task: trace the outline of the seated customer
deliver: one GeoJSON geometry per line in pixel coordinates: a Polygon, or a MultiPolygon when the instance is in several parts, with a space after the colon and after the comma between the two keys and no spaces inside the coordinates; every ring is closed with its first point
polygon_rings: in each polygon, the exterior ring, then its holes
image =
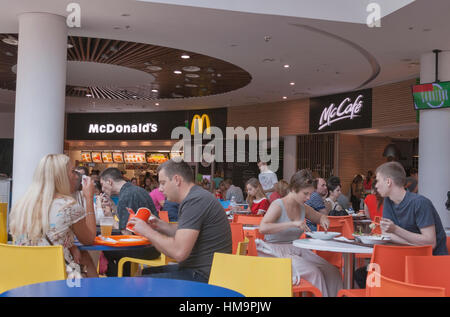
{"type": "Polygon", "coordinates": [[[304,204],[314,190],[311,174],[306,170],[302,170],[292,175],[289,194],[283,198],[275,201],[270,207],[260,224],[260,232],[265,235],[265,242],[261,240],[256,240],[258,256],[287,258],[292,258],[292,267],[293,285],[299,284],[301,278],[310,282],[322,292],[323,296],[336,296],[338,292],[343,286],[341,275],[338,269],[310,250],[294,247],[292,243],[295,240],[305,231],[309,231],[305,221],[306,217],[325,228],[329,227],[329,221],[327,216],[315,211],[310,207],[304,204]]]}
{"type": "Polygon", "coordinates": [[[283,180],[281,180],[275,184],[274,187],[274,191],[270,197],[269,202],[271,203],[276,200],[284,197],[288,194],[289,190],[289,183],[283,180]]]}
{"type": "Polygon", "coordinates": [[[91,259],[80,254],[74,243],[75,236],[83,244],[88,245],[93,244],[96,234],[96,223],[93,200],[94,190],[93,182],[88,178],[83,181],[82,193],[86,202],[86,211],[79,205],[71,195],[71,179],[76,177],[73,166],[66,155],[60,154],[50,154],[42,158],[35,171],[32,184],[21,198],[12,207],[10,217],[10,230],[16,245],[37,246],[62,245],[68,278],[81,277],[80,265],[91,266],[91,271],[95,269],[91,259]]]}
{"type": "Polygon", "coordinates": [[[367,218],[370,218],[373,222],[376,216],[381,217],[382,217],[383,211],[383,204],[384,198],[380,195],[376,189],[376,183],[377,183],[376,179],[375,179],[372,184],[372,193],[366,196],[364,200],[364,212],[367,218]]]}
{"type": "MultiPolygon", "coordinates": [[[[322,178],[318,177],[313,180],[313,184],[314,190],[311,194],[309,199],[306,201],[306,205],[310,206],[316,211],[322,214],[327,215],[331,209],[326,207],[324,201],[328,193],[326,181],[322,178]]],[[[308,219],[305,220],[310,230],[315,231],[317,230],[317,226],[312,222],[308,219]]]]}
{"type": "Polygon", "coordinates": [[[338,200],[338,198],[341,194],[341,186],[339,183],[331,181],[330,179],[327,183],[328,197],[326,198],[326,202],[330,204],[331,209],[329,213],[330,216],[347,216],[348,214],[339,204],[337,200],[338,200]]]}
{"type": "Polygon", "coordinates": [[[244,198],[243,193],[241,188],[233,185],[231,179],[226,179],[224,182],[226,191],[225,198],[225,200],[231,200],[232,197],[235,196],[236,202],[239,203],[244,203],[244,198]]]}
{"type": "Polygon", "coordinates": [[[247,202],[252,215],[264,215],[268,209],[270,204],[266,196],[262,186],[259,181],[255,178],[251,178],[251,179],[247,181],[246,186],[248,196],[247,197],[247,202]]]}
{"type": "MultiPolygon", "coordinates": [[[[402,165],[397,162],[389,162],[383,164],[376,169],[376,188],[380,195],[384,197],[383,212],[383,217],[380,222],[382,234],[390,237],[393,243],[418,246],[429,245],[433,246],[433,255],[447,255],[446,236],[441,220],[435,208],[430,200],[423,196],[405,190],[406,178],[406,174],[402,165]]],[[[360,286],[364,289],[367,273],[364,267],[355,272],[355,278],[360,286]]]]}
{"type": "MultiPolygon", "coordinates": [[[[141,187],[135,186],[131,183],[123,179],[122,173],[116,168],[106,168],[101,174],[100,179],[103,191],[109,196],[114,195],[119,195],[119,199],[117,205],[117,212],[119,220],[119,228],[125,236],[132,234],[126,228],[129,216],[128,207],[135,212],[142,207],[149,209],[154,216],[159,217],[154,204],[148,192],[141,187]]],[[[108,269],[106,273],[109,276],[117,276],[117,269],[119,260],[123,257],[129,257],[152,260],[159,257],[160,253],[156,250],[154,246],[150,246],[141,249],[131,250],[105,251],[103,252],[108,261],[108,269]]],[[[130,276],[130,263],[128,262],[123,265],[123,276],[130,276]]],[[[105,210],[112,206],[111,201],[108,201],[110,205],[105,201],[102,206],[105,210]]]]}
{"type": "Polygon", "coordinates": [[[162,190],[167,199],[180,204],[178,223],[174,224],[167,223],[159,219],[152,219],[147,223],[137,218],[130,219],[130,223],[134,225],[135,232],[149,239],[156,248],[166,255],[176,260],[179,264],[148,268],[144,270],[142,274],[147,274],[151,277],[189,280],[207,283],[209,278],[214,252],[232,253],[231,229],[226,214],[218,200],[209,192],[194,184],[194,177],[190,166],[183,161],[178,163],[170,159],[158,167],[159,179],[162,190]]]}

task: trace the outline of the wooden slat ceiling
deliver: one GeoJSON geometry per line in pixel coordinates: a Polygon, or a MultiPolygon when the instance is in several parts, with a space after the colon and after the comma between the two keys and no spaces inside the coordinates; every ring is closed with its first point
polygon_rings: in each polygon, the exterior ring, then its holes
{"type": "MultiPolygon", "coordinates": [[[[226,93],[246,86],[251,80],[251,75],[244,70],[230,63],[211,57],[186,51],[147,44],[107,39],[68,36],[68,43],[67,60],[103,63],[126,67],[150,73],[155,77],[155,81],[149,85],[132,87],[102,87],[94,86],[84,87],[66,85],[66,96],[100,99],[149,100],[198,97],[226,93]],[[182,70],[186,66],[197,66],[200,70],[192,72],[182,70]],[[184,52],[191,57],[185,60],[180,57],[184,52]],[[174,70],[180,70],[183,74],[174,74],[174,70]],[[195,74],[199,77],[193,78],[190,74],[195,74]],[[160,70],[152,70],[156,65],[160,70]],[[150,91],[157,88],[157,93],[150,91]],[[85,97],[88,93],[92,97],[85,97]]],[[[0,88],[11,90],[15,90],[16,80],[16,75],[11,68],[17,63],[17,46],[5,43],[3,39],[11,38],[18,39],[18,34],[0,34],[0,88]]]]}

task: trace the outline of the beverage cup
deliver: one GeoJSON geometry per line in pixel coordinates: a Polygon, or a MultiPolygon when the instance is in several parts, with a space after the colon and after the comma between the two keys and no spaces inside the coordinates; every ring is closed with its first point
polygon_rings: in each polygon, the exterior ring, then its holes
{"type": "Polygon", "coordinates": [[[137,212],[135,217],[140,219],[146,222],[147,222],[151,214],[150,210],[147,208],[139,208],[137,212]]]}
{"type": "Polygon", "coordinates": [[[105,236],[111,236],[112,232],[112,228],[114,223],[114,218],[112,217],[102,217],[100,220],[100,222],[101,236],[107,237],[105,236]]]}

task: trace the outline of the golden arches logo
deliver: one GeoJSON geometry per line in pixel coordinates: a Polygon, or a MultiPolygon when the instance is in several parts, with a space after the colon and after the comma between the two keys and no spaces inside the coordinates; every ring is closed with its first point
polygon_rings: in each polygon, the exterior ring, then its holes
{"type": "Polygon", "coordinates": [[[197,129],[198,133],[202,134],[203,132],[203,123],[205,122],[206,127],[206,131],[209,135],[210,133],[210,127],[211,125],[209,116],[206,114],[202,114],[201,118],[200,115],[196,114],[197,115],[194,115],[191,125],[191,135],[194,135],[197,127],[197,129]]]}

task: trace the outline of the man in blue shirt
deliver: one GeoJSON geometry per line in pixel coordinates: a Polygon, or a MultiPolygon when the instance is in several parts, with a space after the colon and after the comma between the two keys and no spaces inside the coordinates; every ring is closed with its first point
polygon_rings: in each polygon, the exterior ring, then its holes
{"type": "MultiPolygon", "coordinates": [[[[328,216],[329,210],[325,207],[324,199],[327,195],[328,191],[326,181],[322,178],[316,178],[313,183],[315,190],[310,196],[309,200],[304,203],[311,207],[316,211],[328,216]]],[[[313,231],[317,231],[317,225],[313,223],[307,219],[306,221],[309,228],[313,231]]]]}
{"type": "Polygon", "coordinates": [[[447,255],[446,236],[441,220],[435,208],[430,200],[423,196],[405,190],[404,186],[406,183],[406,174],[401,164],[397,162],[388,162],[378,167],[376,175],[377,181],[376,187],[381,196],[385,197],[383,207],[383,218],[380,223],[382,233],[390,237],[394,243],[417,245],[431,245],[433,248],[433,255],[447,255]]]}
{"type": "MultiPolygon", "coordinates": [[[[447,255],[446,236],[441,220],[435,208],[430,200],[423,196],[405,190],[406,178],[405,170],[401,164],[393,161],[385,163],[379,166],[376,171],[376,189],[384,199],[383,208],[383,217],[380,222],[382,234],[390,237],[393,243],[421,246],[422,245],[431,245],[433,249],[433,255],[447,255]]],[[[365,288],[365,283],[367,275],[366,268],[360,268],[355,273],[355,279],[361,288],[365,288]]]]}

